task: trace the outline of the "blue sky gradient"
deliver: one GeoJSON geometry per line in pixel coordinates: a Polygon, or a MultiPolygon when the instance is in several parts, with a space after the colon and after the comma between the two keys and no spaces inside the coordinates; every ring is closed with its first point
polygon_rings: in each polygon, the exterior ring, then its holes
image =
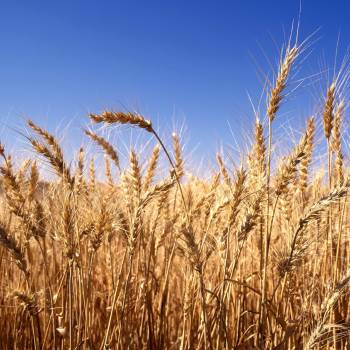
{"type": "MultiPolygon", "coordinates": [[[[86,124],[88,112],[99,112],[106,108],[121,109],[136,109],[155,121],[164,132],[171,131],[174,126],[187,125],[190,148],[198,145],[201,152],[216,151],[220,142],[235,143],[229,124],[238,138],[251,127],[254,118],[247,93],[256,104],[264,86],[259,70],[271,74],[271,66],[276,67],[279,50],[288,37],[293,19],[298,19],[299,1],[81,1],[70,1],[1,1],[0,9],[0,137],[12,146],[22,137],[10,130],[23,126],[26,118],[30,118],[51,130],[56,130],[71,123],[74,136],[78,134],[79,127],[86,124]]],[[[302,1],[300,36],[304,38],[318,30],[311,40],[313,46],[308,50],[300,78],[317,74],[326,66],[333,67],[338,34],[340,34],[340,51],[344,52],[350,41],[350,22],[348,16],[350,5],[349,1],[309,1],[302,1]]],[[[317,86],[317,78],[313,78],[291,97],[288,118],[309,113],[315,101],[311,95],[304,96],[303,91],[308,86],[317,86]]],[[[72,144],[78,144],[81,139],[78,135],[72,144]]]]}

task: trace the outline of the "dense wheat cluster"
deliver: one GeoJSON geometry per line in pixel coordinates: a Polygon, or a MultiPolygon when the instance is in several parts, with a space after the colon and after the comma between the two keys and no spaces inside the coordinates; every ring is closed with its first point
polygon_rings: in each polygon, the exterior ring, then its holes
{"type": "Polygon", "coordinates": [[[73,162],[67,160],[56,137],[29,120],[27,140],[33,150],[33,158],[16,165],[4,144],[0,144],[1,199],[0,204],[0,349],[293,349],[346,348],[349,343],[350,309],[348,289],[350,277],[348,189],[350,185],[342,130],[347,104],[345,88],[346,76],[336,75],[323,93],[323,102],[318,113],[308,119],[298,142],[281,158],[274,147],[274,126],[288,86],[288,78],[301,52],[300,46],[288,46],[283,53],[276,76],[267,94],[266,116],[256,120],[249,154],[239,154],[241,163],[233,167],[223,155],[217,154],[217,166],[210,179],[190,176],[183,156],[181,138],[174,132],[171,146],[166,146],[155,130],[151,121],[136,113],[107,111],[89,116],[96,128],[84,129],[86,137],[105,154],[104,182],[96,174],[94,156],[80,149],[73,162]],[[119,151],[100,132],[99,125],[113,130],[116,125],[136,128],[150,136],[154,143],[153,153],[146,156],[130,149],[129,165],[120,161],[119,151]],[[46,181],[39,162],[45,162],[55,174],[55,180],[46,181]],[[327,145],[327,152],[321,160],[315,157],[315,144],[327,145]],[[316,140],[317,131],[322,138],[316,140]]]}

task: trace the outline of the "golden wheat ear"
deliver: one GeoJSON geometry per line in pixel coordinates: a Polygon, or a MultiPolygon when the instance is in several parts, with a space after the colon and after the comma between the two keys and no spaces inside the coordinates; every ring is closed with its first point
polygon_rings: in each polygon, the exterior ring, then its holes
{"type": "Polygon", "coordinates": [[[274,120],[277,112],[280,107],[281,102],[283,98],[283,92],[286,87],[287,80],[292,66],[294,62],[298,55],[299,50],[300,49],[296,46],[290,48],[288,47],[286,51],[285,56],[283,60],[280,65],[276,81],[274,86],[270,93],[268,105],[267,110],[267,115],[271,123],[274,120]]]}
{"type": "Polygon", "coordinates": [[[26,276],[30,274],[27,268],[27,262],[24,254],[22,249],[19,245],[17,241],[8,233],[2,224],[0,224],[0,245],[4,247],[10,254],[18,267],[26,276]]]}
{"type": "Polygon", "coordinates": [[[314,117],[310,117],[307,123],[306,136],[305,156],[302,159],[300,163],[299,184],[299,188],[303,196],[305,195],[305,192],[307,188],[307,183],[309,171],[309,167],[312,159],[312,155],[314,144],[315,122],[314,117]]]}
{"type": "Polygon", "coordinates": [[[119,170],[121,170],[120,166],[119,157],[117,152],[109,142],[104,138],[91,131],[87,130],[84,130],[85,134],[88,136],[102,148],[105,152],[111,159],[119,170]]]}
{"type": "Polygon", "coordinates": [[[33,148],[36,152],[47,160],[54,170],[58,176],[62,178],[67,183],[72,187],[75,180],[70,171],[70,167],[66,164],[63,153],[62,149],[55,137],[45,130],[38,126],[30,120],[28,120],[27,123],[30,128],[41,137],[43,141],[40,141],[32,137],[27,137],[33,148]]]}
{"type": "Polygon", "coordinates": [[[182,156],[180,140],[178,135],[174,132],[172,135],[173,145],[175,157],[175,170],[177,175],[179,179],[184,175],[184,162],[182,156]]]}
{"type": "Polygon", "coordinates": [[[145,175],[143,186],[143,191],[146,192],[149,188],[155,175],[156,169],[157,168],[160,151],[160,146],[156,145],[153,150],[151,157],[148,164],[147,171],[145,175]]]}
{"type": "Polygon", "coordinates": [[[121,112],[114,112],[106,111],[99,115],[94,114],[90,114],[90,119],[95,123],[103,123],[112,124],[117,123],[124,124],[128,124],[137,126],[150,132],[152,132],[152,124],[150,120],[146,120],[144,117],[139,114],[128,112],[127,113],[121,112]]]}
{"type": "Polygon", "coordinates": [[[335,107],[334,118],[334,122],[332,136],[331,149],[335,156],[335,165],[336,181],[336,185],[342,186],[344,182],[344,157],[342,149],[341,140],[342,123],[343,121],[345,110],[345,103],[342,99],[335,107]]]}
{"type": "Polygon", "coordinates": [[[333,126],[334,118],[334,110],[335,96],[335,92],[336,84],[332,83],[329,87],[327,91],[327,95],[325,101],[323,116],[323,122],[324,132],[326,139],[330,138],[333,126]]]}

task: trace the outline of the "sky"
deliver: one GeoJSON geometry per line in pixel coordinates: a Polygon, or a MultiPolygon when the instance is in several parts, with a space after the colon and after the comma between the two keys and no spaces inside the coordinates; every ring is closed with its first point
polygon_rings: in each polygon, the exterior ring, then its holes
{"type": "MultiPolygon", "coordinates": [[[[278,1],[274,0],[236,1],[79,1],[0,1],[0,137],[10,148],[22,143],[20,131],[28,117],[57,134],[69,129],[72,136],[71,145],[75,148],[81,141],[81,127],[87,124],[89,112],[98,113],[105,109],[124,110],[137,110],[153,121],[164,135],[185,126],[185,135],[189,148],[204,155],[209,151],[216,152],[222,143],[235,145],[248,133],[255,118],[250,100],[254,106],[258,105],[264,85],[261,72],[270,76],[277,63],[281,47],[287,40],[294,20],[299,18],[300,0],[278,1]]],[[[350,5],[348,1],[318,1],[304,0],[301,4],[300,38],[304,39],[311,35],[310,44],[303,58],[303,67],[294,81],[308,77],[298,90],[292,94],[281,112],[289,122],[296,115],[308,115],[315,102],[312,95],[303,94],[305,90],[317,91],[318,77],[323,68],[334,66],[335,50],[339,36],[339,52],[344,52],[350,42],[350,23],[348,16],[350,5]]]]}

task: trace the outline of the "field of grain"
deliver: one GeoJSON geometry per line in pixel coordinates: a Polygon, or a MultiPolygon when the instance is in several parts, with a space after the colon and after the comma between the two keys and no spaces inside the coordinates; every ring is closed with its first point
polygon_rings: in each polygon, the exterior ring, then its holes
{"type": "Polygon", "coordinates": [[[180,137],[174,132],[171,146],[159,137],[151,121],[137,113],[108,111],[88,117],[96,127],[82,131],[105,154],[104,181],[97,177],[93,158],[81,147],[74,162],[67,161],[56,136],[29,120],[27,141],[36,156],[16,165],[5,144],[0,144],[1,201],[0,206],[0,349],[286,349],[346,349],[349,343],[350,311],[348,288],[350,279],[349,228],[347,195],[350,184],[343,127],[348,103],[346,95],[347,70],[343,70],[328,82],[317,113],[305,121],[304,131],[297,143],[282,158],[274,146],[274,126],[288,86],[288,78],[302,53],[302,47],[289,45],[283,51],[276,76],[268,90],[266,111],[256,122],[251,134],[250,152],[240,154],[241,163],[235,166],[222,155],[217,155],[217,166],[210,179],[191,176],[185,162],[180,137]],[[150,136],[155,148],[147,158],[130,148],[129,164],[122,164],[118,151],[100,132],[99,125],[112,130],[117,125],[122,128],[133,127],[150,136]],[[41,163],[48,165],[56,177],[48,182],[41,173],[41,163]],[[327,150],[321,159],[315,152],[321,143],[327,150]]]}

